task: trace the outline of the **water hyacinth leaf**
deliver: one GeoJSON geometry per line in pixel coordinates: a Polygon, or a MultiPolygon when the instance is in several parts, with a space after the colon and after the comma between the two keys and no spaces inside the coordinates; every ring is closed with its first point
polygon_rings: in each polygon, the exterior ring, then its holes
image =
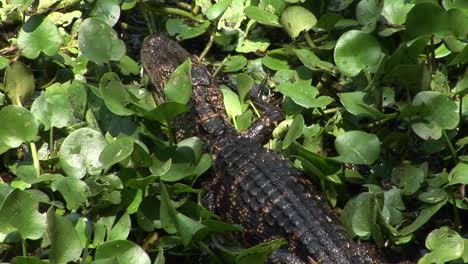
{"type": "Polygon", "coordinates": [[[95,258],[97,261],[109,259],[114,264],[116,260],[119,263],[145,264],[151,264],[151,261],[147,253],[138,245],[128,240],[115,240],[100,244],[96,250],[95,258]]]}
{"type": "Polygon", "coordinates": [[[439,92],[433,91],[424,91],[417,94],[413,99],[412,106],[417,108],[420,118],[420,120],[413,122],[412,127],[413,131],[420,137],[424,139],[437,139],[441,137],[442,133],[441,129],[455,129],[459,122],[458,107],[455,102],[445,95],[439,92]]]}
{"type": "Polygon", "coordinates": [[[186,104],[190,100],[192,93],[192,88],[191,65],[191,61],[189,57],[185,62],[178,66],[176,70],[172,73],[168,81],[164,90],[166,97],[171,101],[177,102],[182,104],[186,104]]]}
{"type": "Polygon", "coordinates": [[[411,2],[399,1],[384,1],[383,5],[382,14],[388,22],[390,24],[398,25],[399,24],[404,24],[406,20],[407,13],[411,10],[414,5],[415,4],[411,2]]]}
{"type": "Polygon", "coordinates": [[[401,189],[393,187],[392,189],[384,192],[384,202],[381,213],[384,220],[392,226],[400,223],[402,219],[402,211],[406,209],[402,199],[401,189]]]}
{"type": "Polygon", "coordinates": [[[39,259],[41,258],[34,257],[16,256],[18,257],[14,257],[11,261],[11,264],[49,264],[50,262],[39,259]]]}
{"type": "Polygon", "coordinates": [[[133,139],[129,137],[122,137],[124,138],[119,138],[105,147],[102,151],[99,157],[100,162],[103,164],[103,167],[108,168],[113,165],[121,161],[130,156],[133,151],[134,144],[133,143],[133,139]]]}
{"type": "Polygon", "coordinates": [[[372,232],[372,228],[376,221],[377,211],[378,206],[376,199],[376,195],[372,193],[361,193],[346,204],[343,214],[341,218],[347,230],[354,236],[365,237],[369,237],[372,232]]]}
{"type": "Polygon", "coordinates": [[[178,102],[164,102],[156,107],[156,108],[144,114],[145,117],[151,120],[155,120],[160,122],[163,123],[169,124],[178,115],[188,111],[190,109],[184,104],[182,104],[178,102]]]}
{"type": "Polygon", "coordinates": [[[431,252],[423,256],[424,257],[417,262],[420,263],[426,264],[432,263],[445,263],[457,259],[462,256],[464,249],[464,243],[463,239],[457,232],[452,230],[448,226],[444,226],[433,231],[427,236],[426,241],[426,246],[431,252]]]}
{"type": "Polygon", "coordinates": [[[209,20],[213,20],[217,18],[225,12],[225,11],[229,6],[233,0],[222,0],[213,5],[208,8],[205,14],[209,20]]]}
{"type": "Polygon", "coordinates": [[[307,31],[314,27],[317,22],[317,20],[313,13],[303,7],[299,6],[290,6],[282,12],[280,20],[281,24],[286,30],[292,38],[296,38],[302,31],[307,31]]]}
{"type": "Polygon", "coordinates": [[[123,214],[117,222],[112,228],[108,235],[107,241],[122,240],[126,240],[130,232],[131,224],[130,214],[123,214]]]}
{"type": "Polygon", "coordinates": [[[271,26],[275,26],[280,27],[279,18],[274,14],[270,13],[263,9],[259,7],[255,6],[249,6],[245,9],[245,13],[248,18],[255,20],[260,23],[263,24],[271,26]]]}
{"type": "Polygon", "coordinates": [[[349,131],[337,137],[335,141],[335,147],[339,155],[339,156],[334,158],[334,159],[347,163],[361,164],[370,165],[375,162],[378,158],[380,153],[380,143],[378,138],[376,135],[367,133],[362,131],[349,131]]]}
{"type": "Polygon", "coordinates": [[[140,71],[140,69],[138,63],[136,62],[131,58],[127,56],[124,56],[120,61],[120,62],[119,66],[123,75],[138,75],[140,71]]]}
{"type": "Polygon", "coordinates": [[[448,23],[449,23],[450,35],[452,35],[456,38],[461,39],[466,39],[468,36],[468,17],[466,16],[467,12],[467,10],[463,11],[459,9],[451,9],[447,11],[448,23]]]}
{"type": "Polygon", "coordinates": [[[68,176],[80,179],[85,176],[87,172],[93,175],[94,174],[99,173],[102,164],[99,160],[100,154],[107,144],[106,140],[101,133],[90,128],[81,128],[76,130],[66,137],[61,146],[59,154],[60,161],[62,168],[68,176]]]}
{"type": "Polygon", "coordinates": [[[468,164],[460,162],[450,171],[449,176],[449,181],[448,185],[461,184],[468,184],[468,164]]]}
{"type": "Polygon", "coordinates": [[[447,14],[444,9],[436,4],[429,2],[420,2],[411,9],[407,15],[406,22],[406,32],[411,40],[412,39],[423,35],[432,34],[440,38],[442,38],[447,35],[448,31],[448,18],[447,14]],[[432,14],[429,17],[428,14],[432,14]]]}
{"type": "Polygon", "coordinates": [[[226,111],[227,114],[231,120],[235,120],[236,117],[242,114],[242,107],[241,103],[237,94],[224,85],[221,85],[221,89],[223,94],[223,98],[226,111]]]}
{"type": "Polygon", "coordinates": [[[283,83],[278,86],[278,90],[283,94],[290,97],[295,103],[299,105],[307,108],[320,107],[324,107],[332,102],[334,100],[330,97],[326,96],[315,97],[318,95],[318,89],[312,86],[305,83],[299,83],[295,84],[291,83],[283,83]]]}
{"type": "Polygon", "coordinates": [[[237,55],[233,56],[229,56],[225,64],[223,71],[226,72],[233,72],[237,71],[241,69],[247,64],[247,60],[244,56],[240,55],[237,55]]]}
{"type": "Polygon", "coordinates": [[[39,56],[40,52],[44,52],[46,55],[51,56],[55,55],[59,50],[62,44],[62,38],[55,24],[48,19],[41,16],[36,15],[30,17],[22,27],[18,35],[18,48],[22,50],[22,55],[30,59],[34,59],[39,56]]]}
{"type": "Polygon", "coordinates": [[[87,199],[87,195],[89,192],[88,185],[87,187],[86,183],[78,179],[70,177],[63,177],[56,180],[51,183],[51,189],[54,191],[59,191],[65,199],[67,205],[66,205],[69,210],[75,210],[82,206],[86,203],[87,199]]]}
{"type": "Polygon", "coordinates": [[[250,92],[251,88],[255,85],[254,81],[248,74],[242,73],[236,75],[236,82],[239,96],[241,103],[247,103],[247,102],[250,98],[250,92]]]}
{"type": "Polygon", "coordinates": [[[419,200],[428,203],[437,203],[447,198],[447,193],[444,189],[436,188],[429,188],[429,189],[419,194],[418,197],[419,200]]]}
{"type": "Polygon", "coordinates": [[[334,59],[339,70],[344,74],[350,77],[353,77],[357,75],[363,70],[367,70],[368,67],[375,66],[379,63],[383,54],[380,46],[376,39],[373,36],[358,30],[351,30],[341,35],[337,42],[334,53],[334,59]]]}
{"type": "Polygon", "coordinates": [[[94,5],[93,9],[91,10],[90,15],[91,17],[95,17],[100,19],[107,23],[110,27],[113,27],[117,22],[120,16],[120,10],[119,1],[117,0],[97,0],[94,5]]]}
{"type": "Polygon", "coordinates": [[[231,3],[223,14],[220,18],[218,22],[217,28],[221,30],[238,30],[242,22],[245,18],[245,15],[243,11],[245,7],[244,2],[243,0],[232,0],[231,3]]]}
{"type": "Polygon", "coordinates": [[[249,248],[245,250],[240,254],[236,258],[236,264],[242,264],[261,263],[265,263],[267,260],[269,255],[276,250],[282,246],[287,244],[287,241],[284,239],[278,239],[268,242],[259,244],[255,246],[249,248]]]}
{"type": "Polygon", "coordinates": [[[362,25],[367,26],[375,26],[375,22],[376,23],[378,18],[381,14],[383,7],[383,3],[382,1],[374,0],[362,0],[357,4],[356,9],[356,18],[358,22],[362,25]]]}
{"type": "Polygon", "coordinates": [[[77,260],[80,256],[83,248],[81,242],[71,221],[65,217],[56,214],[54,207],[50,208],[47,213],[47,233],[50,240],[51,246],[50,252],[49,256],[51,263],[66,263],[77,260]]]}
{"type": "Polygon", "coordinates": [[[373,97],[365,92],[358,91],[354,92],[340,93],[338,94],[341,102],[348,112],[355,115],[361,115],[375,119],[381,118],[384,116],[377,108],[374,103],[373,97]]]}
{"type": "Polygon", "coordinates": [[[38,120],[44,125],[44,130],[48,130],[52,127],[60,128],[69,126],[75,123],[75,118],[73,114],[73,109],[69,99],[67,96],[58,94],[59,95],[50,95],[43,92],[33,103],[31,107],[31,111],[38,120]]]}
{"type": "Polygon", "coordinates": [[[160,184],[161,198],[160,213],[161,226],[167,233],[172,234],[176,233],[177,229],[176,228],[176,217],[177,211],[176,211],[165,186],[161,181],[160,184]]]}
{"type": "Polygon", "coordinates": [[[436,213],[437,213],[440,208],[446,204],[447,200],[448,199],[444,199],[444,200],[440,202],[427,207],[423,207],[420,211],[416,219],[410,224],[406,226],[400,230],[395,233],[399,236],[405,236],[410,234],[417,230],[423,225],[436,213]]]}
{"type": "Polygon", "coordinates": [[[0,185],[0,231],[4,233],[9,233],[16,230],[20,233],[22,238],[27,239],[25,238],[36,240],[42,237],[46,229],[46,215],[38,212],[39,203],[28,192],[10,187],[5,185],[0,185]]]}
{"type": "Polygon", "coordinates": [[[125,45],[123,41],[119,39],[117,33],[104,21],[98,18],[87,18],[81,24],[78,35],[78,42],[80,50],[83,54],[85,56],[92,61],[98,64],[102,64],[111,61],[109,60],[119,61],[125,56],[125,45]]]}
{"type": "Polygon", "coordinates": [[[100,81],[99,87],[105,104],[110,111],[118,115],[130,115],[135,113],[126,106],[130,103],[131,98],[130,95],[116,74],[112,72],[106,72],[102,77],[100,81]]]}
{"type": "Polygon", "coordinates": [[[352,3],[355,1],[353,0],[330,0],[327,6],[328,10],[333,11],[340,11],[346,8],[352,3]]]}
{"type": "Polygon", "coordinates": [[[22,107],[13,105],[10,105],[5,107],[0,110],[0,124],[9,124],[0,128],[0,141],[4,145],[11,148],[15,148],[19,146],[24,142],[35,142],[38,131],[38,128],[36,120],[33,114],[26,109],[22,107]]]}
{"type": "Polygon", "coordinates": [[[303,134],[304,124],[304,120],[303,116],[299,114],[298,116],[297,114],[290,126],[283,141],[282,148],[284,149],[288,148],[291,144],[303,134]]]}
{"type": "Polygon", "coordinates": [[[196,37],[206,32],[210,25],[209,21],[205,21],[201,23],[191,21],[189,24],[185,19],[176,19],[172,18],[167,20],[166,25],[166,29],[170,36],[175,36],[179,40],[188,39],[196,37]]]}
{"type": "Polygon", "coordinates": [[[396,182],[399,186],[403,188],[403,194],[410,195],[416,192],[424,181],[426,175],[424,169],[411,165],[403,165],[396,168],[392,171],[392,181],[396,182]]]}
{"type": "Polygon", "coordinates": [[[19,61],[15,61],[10,65],[6,67],[5,72],[4,78],[5,82],[4,90],[9,98],[15,105],[22,106],[24,102],[30,99],[35,89],[34,78],[33,74],[29,67],[19,61]]]}
{"type": "Polygon", "coordinates": [[[300,157],[304,159],[314,166],[318,170],[319,174],[323,174],[323,176],[331,175],[335,174],[339,171],[341,167],[340,163],[333,159],[324,157],[312,152],[305,148],[301,145],[297,143],[294,143],[294,147],[300,156],[300,157]]]}
{"type": "Polygon", "coordinates": [[[184,246],[188,246],[192,240],[193,236],[199,231],[202,229],[207,228],[202,224],[183,214],[177,212],[176,217],[176,221],[177,233],[180,237],[184,246]]]}
{"type": "Polygon", "coordinates": [[[306,49],[295,49],[294,51],[304,65],[305,66],[309,69],[315,71],[325,71],[334,74],[335,70],[336,67],[331,63],[324,61],[323,61],[314,54],[313,51],[306,49]]]}

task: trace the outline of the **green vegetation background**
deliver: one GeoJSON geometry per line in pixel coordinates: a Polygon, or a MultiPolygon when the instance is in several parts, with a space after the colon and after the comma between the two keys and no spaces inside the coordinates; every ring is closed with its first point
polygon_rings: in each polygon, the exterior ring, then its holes
{"type": "MultiPolygon", "coordinates": [[[[239,226],[225,223],[200,205],[200,181],[209,177],[210,158],[197,137],[175,143],[171,120],[188,109],[185,105],[191,93],[190,83],[169,84],[165,90],[171,102],[161,103],[152,95],[139,59],[139,48],[144,37],[152,33],[164,33],[179,41],[192,53],[197,54],[216,75],[236,85],[236,92],[221,84],[228,116],[239,131],[246,128],[260,116],[247,96],[252,86],[266,80],[271,99],[281,105],[287,117],[264,145],[281,153],[316,182],[338,211],[348,232],[356,239],[369,240],[385,250],[422,263],[468,263],[467,217],[468,201],[465,193],[468,180],[468,69],[468,3],[462,0],[423,1],[419,0],[258,0],[138,1],[98,0],[94,1],[0,0],[0,261],[17,264],[60,263],[200,263],[263,263],[268,253],[285,243],[281,239],[245,250],[234,242],[226,244],[227,234],[242,230],[239,226]]],[[[172,79],[183,80],[190,72],[188,63],[179,68],[172,79]]]]}

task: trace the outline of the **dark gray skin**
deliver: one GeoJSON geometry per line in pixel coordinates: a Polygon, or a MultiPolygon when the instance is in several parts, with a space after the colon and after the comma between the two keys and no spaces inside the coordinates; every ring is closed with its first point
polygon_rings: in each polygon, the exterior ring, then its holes
{"type": "Polygon", "coordinates": [[[141,51],[142,64],[156,88],[155,93],[162,98],[164,87],[170,74],[190,56],[192,60],[192,71],[193,93],[190,106],[195,115],[194,126],[195,134],[201,138],[213,160],[214,176],[204,190],[206,194],[203,200],[204,206],[228,222],[242,225],[243,229],[242,241],[247,247],[279,238],[286,238],[289,245],[274,252],[269,259],[269,263],[284,263],[303,264],[308,263],[337,264],[364,263],[369,264],[388,263],[369,246],[364,246],[350,239],[328,201],[320,192],[317,186],[276,153],[262,147],[261,142],[283,118],[281,111],[275,107],[267,105],[257,97],[251,98],[266,115],[250,127],[246,132],[240,133],[233,129],[225,113],[220,89],[213,83],[207,69],[199,63],[198,59],[169,38],[160,35],[148,37],[145,41],[141,51]]]}

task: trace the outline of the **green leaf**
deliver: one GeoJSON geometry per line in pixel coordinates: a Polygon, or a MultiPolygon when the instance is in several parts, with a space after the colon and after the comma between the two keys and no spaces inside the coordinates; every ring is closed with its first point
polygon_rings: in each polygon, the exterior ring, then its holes
{"type": "Polygon", "coordinates": [[[241,69],[247,64],[247,60],[244,56],[240,55],[234,55],[236,56],[232,56],[228,57],[228,58],[224,66],[225,66],[223,70],[225,72],[233,72],[237,71],[241,69]]]}
{"type": "Polygon", "coordinates": [[[320,107],[324,107],[332,102],[333,100],[331,97],[325,96],[316,97],[319,93],[318,89],[313,86],[309,85],[305,83],[283,83],[278,86],[278,90],[283,94],[290,97],[297,104],[301,106],[309,108],[320,107]]]}
{"type": "Polygon", "coordinates": [[[334,59],[339,70],[344,74],[350,77],[353,77],[357,75],[363,70],[368,70],[369,67],[375,67],[380,61],[383,54],[379,44],[373,36],[358,30],[351,30],[341,35],[337,42],[334,53],[334,59]]]}
{"type": "Polygon", "coordinates": [[[370,237],[373,227],[376,223],[377,209],[378,207],[376,199],[376,195],[372,193],[361,193],[346,204],[343,214],[341,218],[347,230],[354,236],[365,237],[370,237]]]}
{"type": "Polygon", "coordinates": [[[34,59],[38,57],[41,51],[50,56],[57,54],[62,44],[62,38],[55,24],[46,18],[35,15],[37,16],[32,16],[25,22],[20,31],[18,35],[18,48],[22,50],[22,55],[30,59],[34,59]]]}
{"type": "Polygon", "coordinates": [[[378,138],[376,135],[367,133],[362,131],[349,131],[337,137],[335,141],[335,147],[339,155],[339,156],[334,159],[347,163],[361,164],[370,165],[375,162],[378,158],[380,153],[380,143],[378,138]]]}
{"type": "Polygon", "coordinates": [[[277,239],[269,242],[259,244],[255,246],[249,248],[245,250],[240,254],[236,256],[235,263],[238,264],[265,263],[267,260],[269,255],[276,250],[282,246],[287,244],[287,241],[284,239],[277,239]]]}
{"type": "Polygon", "coordinates": [[[447,198],[447,193],[445,190],[438,188],[428,188],[427,190],[419,194],[418,195],[418,199],[421,201],[428,203],[437,203],[442,201],[447,198]]]}
{"type": "Polygon", "coordinates": [[[188,246],[192,240],[193,236],[200,230],[205,228],[206,227],[202,224],[180,213],[176,213],[176,221],[177,233],[180,237],[184,246],[188,246]]]}
{"type": "Polygon", "coordinates": [[[131,96],[121,82],[119,78],[116,73],[110,72],[106,72],[102,77],[100,81],[99,87],[105,104],[110,111],[118,115],[130,115],[135,113],[127,107],[131,100],[131,96]]]}
{"type": "Polygon", "coordinates": [[[93,175],[99,173],[102,166],[102,164],[99,160],[100,154],[107,144],[102,134],[99,132],[89,128],[81,128],[76,130],[66,137],[61,146],[59,154],[60,163],[63,169],[68,176],[80,179],[85,176],[87,172],[93,175]]]}
{"type": "Polygon", "coordinates": [[[265,10],[259,7],[255,6],[249,6],[244,10],[247,17],[251,19],[255,20],[260,23],[263,24],[271,26],[276,26],[278,27],[282,25],[280,25],[278,16],[268,12],[265,10]]]}
{"type": "Polygon", "coordinates": [[[35,257],[31,257],[17,256],[19,257],[15,257],[11,260],[11,264],[49,264],[50,262],[42,260],[39,258],[35,257]]]}
{"type": "Polygon", "coordinates": [[[53,191],[59,191],[65,199],[67,206],[68,210],[77,210],[79,207],[84,206],[87,201],[87,195],[89,192],[88,185],[87,187],[86,183],[78,179],[70,177],[63,177],[53,181],[50,186],[53,191]]]}
{"type": "Polygon", "coordinates": [[[429,220],[440,208],[446,204],[447,200],[448,199],[444,199],[444,200],[436,204],[427,207],[423,207],[420,211],[417,217],[412,223],[398,231],[395,233],[399,236],[405,236],[410,234],[417,230],[429,220]]]}
{"type": "Polygon", "coordinates": [[[99,157],[100,162],[103,164],[103,167],[108,168],[130,156],[132,154],[134,145],[133,143],[133,139],[129,137],[117,138],[114,142],[113,142],[105,147],[102,151],[99,157]]]}
{"type": "Polygon", "coordinates": [[[170,36],[175,36],[179,40],[194,38],[206,32],[210,25],[209,21],[205,21],[201,23],[190,21],[190,24],[184,19],[176,19],[172,18],[167,20],[166,25],[166,29],[170,36]]]}
{"type": "Polygon", "coordinates": [[[231,3],[223,14],[220,18],[218,22],[218,29],[225,30],[238,30],[241,25],[242,21],[245,19],[245,15],[243,11],[245,7],[244,2],[243,0],[232,0],[231,3]]]}
{"type": "Polygon", "coordinates": [[[304,65],[305,66],[310,69],[314,71],[324,71],[333,74],[335,73],[335,67],[333,64],[326,61],[323,61],[314,54],[313,51],[306,49],[295,49],[294,51],[304,65]]]}
{"type": "Polygon", "coordinates": [[[38,128],[36,120],[31,112],[21,106],[10,105],[5,107],[0,110],[0,124],[7,124],[0,129],[0,142],[5,145],[11,148],[15,148],[19,146],[24,142],[35,142],[38,131],[38,128]]]}
{"type": "Polygon", "coordinates": [[[91,17],[95,17],[100,19],[107,23],[110,27],[114,26],[117,22],[119,18],[120,14],[120,10],[119,1],[117,0],[97,0],[94,6],[89,15],[91,17]]]}
{"type": "Polygon", "coordinates": [[[171,74],[164,90],[166,96],[169,100],[183,104],[187,104],[190,99],[192,94],[192,88],[191,65],[191,61],[189,57],[185,62],[178,66],[176,70],[171,74]]]}
{"type": "Polygon", "coordinates": [[[384,115],[378,110],[375,104],[372,96],[366,93],[359,91],[355,92],[339,93],[340,100],[343,105],[347,111],[355,115],[361,115],[369,117],[374,119],[383,118],[384,115]]]}
{"type": "Polygon", "coordinates": [[[410,39],[429,34],[433,34],[439,38],[443,38],[447,34],[449,22],[448,21],[448,17],[444,9],[437,5],[433,3],[429,2],[421,2],[416,4],[407,15],[406,22],[406,32],[410,39]]]}
{"type": "Polygon", "coordinates": [[[225,11],[229,6],[233,0],[222,0],[209,7],[205,13],[206,17],[210,20],[213,20],[217,18],[225,12],[225,11]]]}
{"type": "Polygon", "coordinates": [[[402,211],[406,209],[401,196],[401,190],[397,188],[393,187],[392,189],[384,192],[384,202],[382,210],[382,216],[384,220],[391,225],[396,225],[401,223],[402,217],[402,211]]]}
{"type": "Polygon", "coordinates": [[[111,61],[109,60],[119,61],[125,56],[125,45],[123,41],[119,39],[117,33],[105,22],[97,18],[87,18],[81,24],[78,35],[78,40],[80,51],[88,58],[98,64],[102,64],[111,61]]]}
{"type": "Polygon", "coordinates": [[[165,102],[159,105],[154,109],[145,113],[144,116],[149,119],[158,121],[162,123],[170,124],[171,121],[175,119],[175,117],[185,112],[189,111],[189,108],[184,104],[182,104],[178,102],[165,102]]]}
{"type": "Polygon", "coordinates": [[[49,257],[52,264],[59,264],[66,263],[77,260],[80,256],[83,249],[81,242],[71,221],[65,217],[56,214],[54,207],[51,207],[47,213],[47,233],[50,240],[51,246],[49,257]]]}
{"type": "Polygon", "coordinates": [[[151,260],[145,251],[139,246],[133,242],[126,240],[113,240],[115,241],[106,242],[97,246],[95,257],[96,261],[109,259],[113,261],[110,263],[115,263],[116,260],[119,263],[145,264],[151,264],[151,260]]]}
{"type": "Polygon", "coordinates": [[[35,88],[33,72],[25,65],[22,62],[16,61],[14,63],[6,67],[4,76],[5,84],[4,90],[14,105],[22,106],[25,102],[29,100],[33,93],[35,88]]]}
{"type": "Polygon", "coordinates": [[[286,30],[292,38],[296,38],[302,31],[307,31],[314,27],[317,22],[317,20],[313,13],[303,7],[299,6],[290,6],[282,12],[280,20],[281,24],[286,30]]]}
{"type": "Polygon", "coordinates": [[[300,115],[296,115],[296,116],[291,124],[283,141],[282,148],[284,149],[288,148],[291,144],[303,134],[304,124],[304,120],[303,116],[299,114],[300,115]]]}
{"type": "Polygon", "coordinates": [[[457,184],[468,184],[468,164],[460,162],[450,171],[449,176],[449,182],[446,186],[457,184]]]}
{"type": "Polygon", "coordinates": [[[130,232],[131,226],[131,221],[130,216],[129,214],[125,214],[123,215],[122,215],[118,222],[114,225],[108,235],[107,241],[122,240],[126,240],[130,232]]]}
{"type": "Polygon", "coordinates": [[[4,233],[8,233],[16,230],[20,233],[22,238],[27,239],[25,238],[36,240],[42,237],[46,228],[46,216],[38,212],[38,208],[39,204],[28,192],[17,189],[15,189],[5,185],[0,185],[0,231],[4,233]]]}
{"type": "Polygon", "coordinates": [[[221,88],[223,95],[223,99],[225,107],[226,112],[228,116],[231,120],[235,120],[236,117],[242,114],[242,106],[238,95],[227,87],[228,86],[222,85],[221,88]]]}
{"type": "Polygon", "coordinates": [[[458,107],[455,102],[445,95],[439,92],[431,91],[424,91],[417,94],[413,99],[412,106],[417,107],[420,119],[413,122],[412,127],[413,131],[419,136],[424,139],[439,139],[442,134],[442,129],[452,129],[456,128],[459,122],[459,118],[458,107]]]}
{"type": "Polygon", "coordinates": [[[52,127],[60,128],[69,126],[75,123],[75,118],[73,114],[73,109],[70,100],[67,96],[61,95],[50,95],[43,92],[33,103],[31,107],[31,111],[34,115],[44,126],[44,130],[48,130],[52,127]]]}
{"type": "Polygon", "coordinates": [[[403,193],[406,195],[410,195],[416,192],[424,181],[425,177],[425,172],[423,168],[419,168],[415,166],[409,165],[403,165],[396,168],[392,171],[392,179],[397,182],[399,186],[403,188],[403,193]]]}
{"type": "Polygon", "coordinates": [[[464,242],[462,237],[456,232],[452,230],[446,226],[444,226],[433,231],[427,236],[426,241],[426,246],[431,252],[427,254],[421,259],[418,262],[418,264],[425,263],[429,264],[432,263],[445,263],[451,260],[455,260],[462,256],[464,249],[464,242]]]}
{"type": "Polygon", "coordinates": [[[121,60],[119,65],[121,70],[121,73],[124,75],[139,75],[140,69],[139,65],[131,58],[127,56],[124,56],[121,60]]]}

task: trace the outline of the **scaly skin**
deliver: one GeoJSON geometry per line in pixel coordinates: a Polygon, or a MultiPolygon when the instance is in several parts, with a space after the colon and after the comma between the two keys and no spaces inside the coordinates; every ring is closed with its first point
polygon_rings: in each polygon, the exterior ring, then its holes
{"type": "MultiPolygon", "coordinates": [[[[244,232],[241,238],[247,247],[278,238],[286,238],[288,242],[287,248],[277,250],[270,256],[269,263],[310,263],[337,264],[360,263],[387,263],[382,257],[371,249],[353,241],[349,238],[329,203],[314,184],[279,155],[262,147],[260,142],[282,118],[281,112],[275,107],[266,105],[254,98],[259,108],[265,111],[266,116],[255,123],[250,129],[243,133],[235,132],[228,120],[224,109],[221,90],[213,84],[208,70],[199,63],[197,58],[192,56],[192,73],[193,93],[190,105],[193,112],[195,134],[201,138],[212,157],[214,166],[214,177],[205,189],[206,194],[203,203],[208,209],[222,217],[225,221],[242,225],[244,232]]],[[[141,52],[142,63],[156,88],[156,94],[162,97],[164,87],[170,74],[184,61],[190,57],[189,53],[169,38],[162,36],[151,36],[145,40],[141,52]]]]}

